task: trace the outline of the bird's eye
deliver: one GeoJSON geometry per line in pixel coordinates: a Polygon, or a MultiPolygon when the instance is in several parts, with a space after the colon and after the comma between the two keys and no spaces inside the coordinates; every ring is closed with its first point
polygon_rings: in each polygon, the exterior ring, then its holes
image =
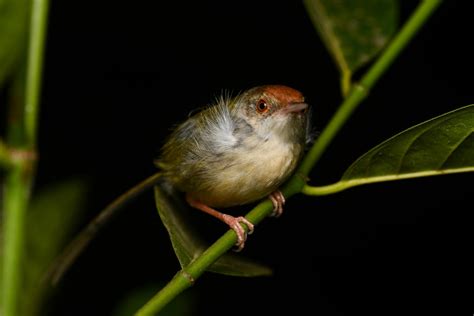
{"type": "Polygon", "coordinates": [[[262,99],[260,99],[256,104],[256,109],[258,113],[264,113],[268,111],[269,109],[269,107],[266,101],[262,99]]]}

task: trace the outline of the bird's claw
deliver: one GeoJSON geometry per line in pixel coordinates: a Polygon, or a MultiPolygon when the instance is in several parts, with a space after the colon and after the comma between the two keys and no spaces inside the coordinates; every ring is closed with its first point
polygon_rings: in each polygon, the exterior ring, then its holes
{"type": "Polygon", "coordinates": [[[269,195],[269,199],[271,200],[274,207],[272,214],[269,216],[276,217],[280,217],[283,212],[283,205],[284,205],[286,201],[284,196],[283,195],[280,191],[274,191],[269,195]]]}
{"type": "Polygon", "coordinates": [[[235,251],[238,252],[244,248],[246,239],[248,234],[252,234],[254,230],[254,225],[244,217],[240,216],[238,217],[234,217],[230,215],[225,214],[223,219],[226,224],[236,233],[237,237],[236,247],[235,251]],[[248,229],[248,232],[242,227],[242,223],[246,225],[248,229]]]}

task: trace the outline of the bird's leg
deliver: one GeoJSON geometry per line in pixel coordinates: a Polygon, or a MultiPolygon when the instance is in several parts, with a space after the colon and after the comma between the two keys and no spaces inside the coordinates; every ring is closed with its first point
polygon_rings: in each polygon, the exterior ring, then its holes
{"type": "Polygon", "coordinates": [[[278,190],[273,192],[269,195],[269,199],[271,200],[274,207],[273,211],[274,212],[270,215],[274,217],[279,217],[283,212],[283,205],[284,205],[286,201],[285,198],[281,192],[281,191],[278,190]]]}
{"type": "Polygon", "coordinates": [[[228,225],[232,229],[233,229],[237,236],[237,240],[236,244],[237,248],[236,251],[241,251],[244,247],[247,235],[246,231],[244,229],[241,225],[241,223],[245,224],[248,228],[248,234],[252,233],[254,229],[254,225],[244,217],[240,216],[238,217],[234,217],[230,215],[222,213],[212,208],[193,198],[188,194],[186,194],[186,200],[190,206],[197,209],[209,214],[222,221],[228,225]]]}

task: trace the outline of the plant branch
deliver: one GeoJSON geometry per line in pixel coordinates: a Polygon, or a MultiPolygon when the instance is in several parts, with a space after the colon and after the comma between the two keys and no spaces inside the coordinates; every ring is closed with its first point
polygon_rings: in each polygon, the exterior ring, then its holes
{"type": "Polygon", "coordinates": [[[6,168],[4,167],[9,167],[11,162],[10,153],[7,146],[6,145],[3,141],[4,140],[0,140],[0,166],[6,168]]]}
{"type": "MultiPolygon", "coordinates": [[[[236,233],[232,230],[228,230],[227,232],[198,257],[176,274],[174,278],[146,304],[134,315],[139,316],[154,315],[175,297],[180,293],[189,287],[205,272],[206,268],[213,264],[216,260],[234,246],[236,242],[236,233]]],[[[252,211],[247,214],[246,218],[253,223],[257,224],[263,220],[272,210],[272,204],[268,199],[255,207],[252,211]]]]}
{"type": "Polygon", "coordinates": [[[8,316],[18,316],[18,309],[22,278],[22,261],[25,218],[35,171],[35,156],[37,133],[37,120],[39,108],[39,98],[45,35],[48,7],[48,0],[33,0],[31,11],[26,74],[23,108],[19,111],[16,104],[12,104],[12,111],[21,112],[21,123],[9,122],[9,133],[15,135],[9,138],[11,144],[9,150],[19,154],[16,159],[12,159],[12,166],[7,175],[5,181],[3,205],[5,219],[4,226],[5,231],[4,240],[3,275],[2,293],[3,315],[8,316]],[[17,126],[24,127],[19,131],[17,126]]]}
{"type": "MultiPolygon", "coordinates": [[[[283,194],[288,197],[300,192],[305,184],[305,179],[326,148],[354,110],[366,96],[367,92],[376,82],[400,52],[441,2],[437,0],[427,0],[422,2],[399,33],[359,83],[354,85],[350,93],[308,153],[296,173],[282,189],[283,194]]],[[[194,283],[197,278],[216,260],[233,246],[237,240],[234,230],[229,230],[203,253],[186,267],[181,270],[170,282],[135,314],[140,316],[154,315],[176,296],[194,283]]],[[[253,223],[257,224],[271,213],[272,205],[269,200],[265,200],[248,213],[246,218],[253,223]]]]}
{"type": "Polygon", "coordinates": [[[43,62],[47,23],[49,4],[49,0],[33,0],[30,24],[30,31],[27,66],[26,72],[25,103],[25,111],[24,115],[25,129],[25,141],[33,150],[36,147],[38,114],[39,108],[39,96],[41,89],[43,62]]]}
{"type": "Polygon", "coordinates": [[[364,100],[370,90],[395,59],[406,46],[441,2],[441,0],[424,0],[418,7],[410,18],[394,38],[376,61],[362,78],[359,83],[354,84],[350,93],[316,141],[299,167],[298,172],[303,175],[307,176],[337,133],[360,103],[364,100]]]}

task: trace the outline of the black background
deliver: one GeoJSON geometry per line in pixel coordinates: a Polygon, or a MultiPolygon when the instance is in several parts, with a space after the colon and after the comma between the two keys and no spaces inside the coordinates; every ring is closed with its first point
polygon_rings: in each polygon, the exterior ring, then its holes
{"type": "MultiPolygon", "coordinates": [[[[191,110],[206,104],[224,89],[239,91],[256,85],[273,83],[289,85],[303,92],[314,110],[315,129],[321,131],[341,101],[337,70],[299,1],[274,1],[154,1],[52,1],[46,56],[40,127],[40,156],[38,188],[72,177],[83,177],[89,181],[88,207],[78,229],[106,204],[123,191],[156,171],[152,162],[172,125],[184,119],[191,110]]],[[[297,196],[289,200],[282,218],[265,220],[249,239],[243,254],[266,263],[275,269],[272,278],[242,279],[206,273],[188,293],[194,302],[192,315],[225,314],[229,315],[278,313],[287,308],[295,315],[377,315],[454,313],[460,308],[472,311],[472,196],[474,192],[472,173],[364,186],[326,197],[297,196]]],[[[373,146],[402,130],[432,117],[474,102],[472,50],[469,46],[472,34],[472,8],[467,1],[446,1],[386,73],[334,141],[311,175],[313,184],[334,183],[354,160],[373,146]]],[[[170,279],[179,268],[165,231],[154,208],[152,193],[147,193],[128,207],[93,243],[66,277],[45,314],[50,315],[111,315],[119,303],[135,290],[144,287],[156,288],[170,279]]],[[[196,215],[195,223],[211,241],[226,230],[222,224],[205,215],[196,215]]],[[[400,21],[404,21],[416,6],[414,1],[401,1],[400,21]]]]}

